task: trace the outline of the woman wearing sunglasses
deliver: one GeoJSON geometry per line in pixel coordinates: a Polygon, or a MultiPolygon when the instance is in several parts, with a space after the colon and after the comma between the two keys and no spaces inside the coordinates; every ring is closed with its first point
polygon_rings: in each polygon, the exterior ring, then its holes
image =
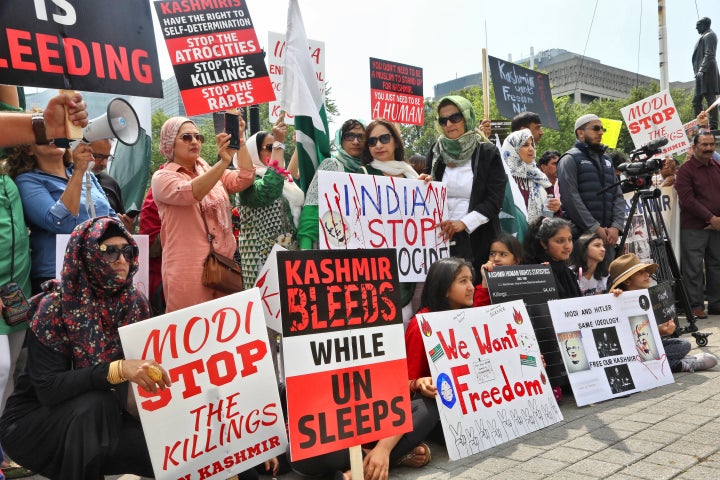
{"type": "Polygon", "coordinates": [[[0,421],[0,437],[4,449],[16,462],[46,477],[56,479],[96,479],[108,475],[131,473],[153,478],[153,472],[141,424],[136,417],[137,411],[128,405],[129,381],[153,392],[170,387],[169,375],[153,360],[125,359],[117,328],[149,318],[148,300],[133,287],[133,276],[138,270],[138,247],[119,219],[100,217],[89,220],[75,228],[67,245],[61,278],[45,283],[43,294],[35,296],[30,302],[32,317],[27,338],[27,367],[20,377],[0,421]],[[155,371],[161,374],[157,381],[150,378],[155,371]]]}
{"type": "Polygon", "coordinates": [[[503,202],[507,180],[499,151],[476,128],[476,116],[471,103],[462,96],[445,96],[438,103],[438,128],[440,136],[427,155],[426,172],[421,178],[426,178],[428,174],[434,180],[446,183],[448,195],[449,218],[436,225],[451,242],[451,256],[463,258],[471,262],[475,270],[475,280],[481,279],[480,267],[488,259],[490,243],[500,232],[499,215],[503,202]]]}
{"type": "Polygon", "coordinates": [[[14,179],[20,194],[26,219],[31,232],[30,241],[32,265],[31,270],[32,293],[39,293],[43,282],[55,278],[55,234],[70,234],[77,225],[96,216],[117,216],[95,176],[88,172],[88,165],[93,159],[92,150],[88,144],[79,143],[73,151],[51,144],[44,145],[26,145],[7,149],[6,172],[14,179]]]}
{"type": "Polygon", "coordinates": [[[349,119],[342,124],[341,128],[336,131],[334,143],[336,149],[331,158],[323,160],[318,167],[307,191],[305,200],[300,217],[297,235],[300,248],[306,250],[316,248],[319,237],[318,224],[319,213],[318,208],[318,171],[325,171],[355,173],[366,173],[361,157],[365,144],[365,124],[356,119],[349,119]]]}
{"type": "Polygon", "coordinates": [[[510,134],[505,140],[502,147],[504,156],[512,177],[523,197],[527,210],[527,222],[529,223],[542,216],[550,216],[549,211],[554,215],[561,207],[559,199],[549,199],[546,189],[552,186],[548,178],[537,166],[535,162],[536,154],[534,139],[531,131],[527,129],[521,129],[510,134]]]}
{"type": "MultiPolygon", "coordinates": [[[[168,160],[164,168],[155,172],[152,178],[153,195],[161,219],[162,265],[162,280],[166,304],[166,313],[224,296],[222,292],[203,286],[201,282],[204,261],[208,254],[209,248],[204,218],[213,242],[214,249],[221,255],[232,258],[238,246],[232,230],[229,195],[250,187],[254,178],[254,169],[243,140],[238,151],[229,149],[230,133],[221,133],[216,136],[219,158],[212,167],[199,155],[204,139],[193,120],[183,117],[172,117],[165,122],[160,133],[160,153],[168,160]],[[237,152],[238,170],[226,169],[237,152]]],[[[243,138],[245,123],[240,119],[240,138],[243,138]]]]}
{"type": "Polygon", "coordinates": [[[272,133],[261,131],[248,138],[246,145],[255,170],[253,186],[240,193],[238,210],[240,226],[238,240],[244,283],[248,287],[254,285],[258,273],[274,245],[278,244],[286,248],[297,248],[296,232],[300,214],[304,201],[304,194],[284,168],[284,156],[287,127],[281,117],[273,127],[272,133]]]}

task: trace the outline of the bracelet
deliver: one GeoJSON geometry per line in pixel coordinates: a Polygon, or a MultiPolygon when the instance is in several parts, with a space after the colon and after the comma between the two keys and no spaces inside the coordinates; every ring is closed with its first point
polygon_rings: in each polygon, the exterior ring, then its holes
{"type": "Polygon", "coordinates": [[[122,375],[122,364],[123,360],[118,360],[111,362],[108,370],[107,381],[114,385],[122,383],[128,380],[122,375]]]}
{"type": "Polygon", "coordinates": [[[272,148],[275,149],[280,149],[285,150],[286,147],[284,143],[278,141],[274,141],[272,145],[272,148]]]}

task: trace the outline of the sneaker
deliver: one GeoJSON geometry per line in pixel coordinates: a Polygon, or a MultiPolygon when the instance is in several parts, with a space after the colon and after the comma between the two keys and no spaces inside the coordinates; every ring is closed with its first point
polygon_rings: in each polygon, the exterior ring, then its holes
{"type": "Polygon", "coordinates": [[[708,353],[703,352],[696,355],[687,357],[682,360],[682,372],[692,372],[706,370],[712,368],[717,365],[718,361],[717,357],[708,353]]]}

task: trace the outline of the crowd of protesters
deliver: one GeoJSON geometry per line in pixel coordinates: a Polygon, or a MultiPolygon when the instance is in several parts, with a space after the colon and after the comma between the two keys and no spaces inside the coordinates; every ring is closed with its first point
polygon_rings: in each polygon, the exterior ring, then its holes
{"type": "MultiPolygon", "coordinates": [[[[151,392],[171,387],[167,372],[155,362],[124,358],[116,328],[160,314],[195,305],[226,295],[201,284],[202,267],[210,246],[223,255],[241,260],[246,288],[250,288],[274,244],[297,249],[318,248],[318,173],[305,193],[293,183],[294,167],[283,165],[287,127],[281,119],[268,131],[257,132],[245,141],[245,123],[240,121],[240,148],[231,148],[228,131],[215,136],[219,157],[212,166],[199,155],[205,139],[192,119],[174,116],[163,124],[158,144],[166,163],[156,173],[140,214],[139,232],[151,235],[149,300],[131,285],[138,266],[138,248],[126,217],[120,218],[94,174],[87,168],[94,155],[109,157],[83,143],[70,151],[46,140],[64,137],[65,109],[78,127],[88,123],[81,96],[52,98],[42,115],[0,113],[0,147],[6,147],[3,157],[0,221],[5,247],[0,253],[0,284],[17,283],[31,301],[29,321],[13,328],[0,319],[0,445],[21,466],[52,478],[80,479],[124,472],[152,476],[147,447],[125,382],[134,382],[151,392]],[[71,233],[60,278],[55,280],[55,234],[71,233]],[[24,340],[29,354],[14,386],[15,363],[24,340]],[[230,195],[239,193],[234,213],[230,195]],[[33,128],[41,121],[45,136],[33,128]]],[[[396,125],[381,118],[368,123],[348,118],[336,133],[333,157],[322,160],[316,170],[399,177],[424,181],[443,181],[448,188],[449,217],[435,227],[451,244],[451,257],[433,262],[423,284],[402,284],[407,346],[408,386],[412,401],[412,432],[381,440],[364,451],[365,479],[385,479],[390,466],[422,467],[432,460],[426,439],[438,436],[439,415],[434,399],[436,394],[414,314],[489,305],[485,273],[500,265],[549,263],[561,299],[608,292],[608,285],[623,290],[646,288],[657,266],[623,256],[611,264],[625,220],[625,202],[602,137],[604,129],[597,115],[582,115],[574,124],[576,143],[566,154],[548,149],[539,158],[535,151],[543,133],[540,116],[527,112],[517,117],[501,151],[490,140],[489,122],[480,121],[470,101],[454,94],[439,100],[435,120],[439,136],[425,157],[406,162],[402,138],[396,125]],[[501,230],[500,218],[509,182],[516,183],[528,213],[524,242],[501,230]]],[[[710,131],[700,129],[687,160],[678,170],[673,159],[664,162],[655,185],[676,188],[681,194],[681,236],[684,243],[682,263],[695,317],[705,318],[705,292],[710,314],[720,313],[720,252],[720,164],[712,159],[716,142],[710,131]]],[[[330,454],[289,465],[300,473],[348,478],[348,456],[330,454]]],[[[666,349],[673,349],[673,371],[694,371],[713,367],[718,359],[706,353],[689,355],[688,342],[666,341],[666,349]]],[[[264,467],[277,474],[279,463],[273,460],[264,467]]],[[[254,469],[239,475],[250,480],[259,474],[254,469]]],[[[661,332],[672,336],[675,327],[667,326],[661,332]]],[[[2,467],[23,468],[6,462],[2,467]]]]}

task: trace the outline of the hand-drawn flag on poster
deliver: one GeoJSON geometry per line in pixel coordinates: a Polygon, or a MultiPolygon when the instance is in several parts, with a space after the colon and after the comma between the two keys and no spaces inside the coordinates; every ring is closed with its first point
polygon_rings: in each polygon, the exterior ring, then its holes
{"type": "Polygon", "coordinates": [[[310,56],[307,37],[297,0],[289,0],[286,39],[285,66],[283,77],[284,87],[279,101],[284,110],[295,116],[297,147],[300,175],[299,186],[306,191],[320,162],[330,156],[329,131],[323,96],[317,87],[316,73],[310,56]]]}

